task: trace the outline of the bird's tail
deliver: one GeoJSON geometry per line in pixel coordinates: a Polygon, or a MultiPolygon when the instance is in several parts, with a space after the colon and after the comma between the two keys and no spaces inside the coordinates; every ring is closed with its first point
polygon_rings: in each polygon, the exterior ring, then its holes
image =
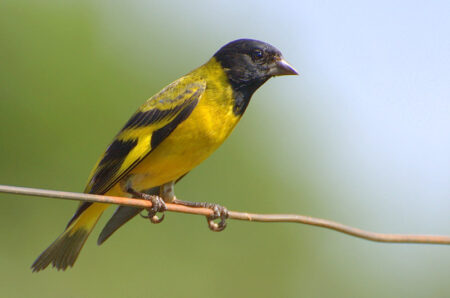
{"type": "MultiPolygon", "coordinates": [[[[140,208],[128,206],[119,206],[113,215],[106,224],[99,236],[97,244],[100,245],[105,241],[118,229],[123,225],[141,212],[144,208],[140,208]]],[[[142,191],[145,193],[151,195],[159,195],[160,190],[159,186],[142,191]]]]}
{"type": "Polygon", "coordinates": [[[73,266],[78,256],[80,251],[92,230],[103,212],[110,204],[94,203],[85,203],[85,206],[81,205],[77,212],[63,233],[38,257],[31,267],[34,273],[44,269],[50,264],[59,270],[64,270],[73,266]]]}

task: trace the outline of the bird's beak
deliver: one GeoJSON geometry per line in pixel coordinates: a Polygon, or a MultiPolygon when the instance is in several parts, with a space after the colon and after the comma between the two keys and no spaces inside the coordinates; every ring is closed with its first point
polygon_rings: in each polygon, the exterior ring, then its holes
{"type": "Polygon", "coordinates": [[[274,76],[293,75],[298,75],[298,73],[287,61],[282,58],[278,59],[277,59],[274,66],[272,67],[270,71],[270,75],[274,76]]]}

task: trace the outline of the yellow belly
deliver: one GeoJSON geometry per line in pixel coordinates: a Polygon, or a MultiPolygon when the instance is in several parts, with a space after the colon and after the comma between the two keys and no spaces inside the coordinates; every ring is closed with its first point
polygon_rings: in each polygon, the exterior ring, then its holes
{"type": "Polygon", "coordinates": [[[130,172],[132,184],[135,189],[139,191],[164,184],[177,179],[198,165],[213,153],[224,141],[229,135],[239,120],[232,112],[231,100],[219,101],[223,104],[217,104],[217,102],[207,101],[205,98],[210,98],[206,93],[204,98],[200,100],[197,106],[189,117],[183,122],[156,148],[141,162],[130,172]]]}

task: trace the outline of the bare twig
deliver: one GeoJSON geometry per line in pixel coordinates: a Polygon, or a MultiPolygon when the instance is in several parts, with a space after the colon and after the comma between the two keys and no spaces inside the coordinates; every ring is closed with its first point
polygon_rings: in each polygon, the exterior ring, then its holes
{"type": "MultiPolygon", "coordinates": [[[[450,244],[450,236],[432,235],[415,235],[393,234],[387,234],[371,232],[348,226],[328,220],[301,215],[289,214],[259,214],[231,211],[228,218],[232,219],[261,222],[293,222],[316,226],[334,230],[343,233],[353,236],[373,241],[381,242],[402,243],[417,243],[440,244],[450,244]]],[[[17,194],[64,199],[105,203],[138,207],[143,208],[150,208],[153,204],[149,201],[138,199],[78,193],[19,187],[0,185],[0,193],[6,193],[17,194]]],[[[173,204],[166,204],[167,210],[169,211],[192,214],[207,216],[213,216],[213,211],[206,208],[195,208],[173,204]]]]}

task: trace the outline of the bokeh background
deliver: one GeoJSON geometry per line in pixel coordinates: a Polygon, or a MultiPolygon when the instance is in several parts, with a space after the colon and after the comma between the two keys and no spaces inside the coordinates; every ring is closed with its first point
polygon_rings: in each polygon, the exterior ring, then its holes
{"type": "MultiPolygon", "coordinates": [[[[236,38],[249,37],[264,40],[280,48],[289,62],[297,68],[301,76],[272,79],[256,93],[245,116],[228,141],[213,156],[186,177],[177,187],[177,195],[182,199],[218,202],[233,210],[267,213],[298,213],[331,219],[366,229],[380,232],[450,234],[450,26],[448,1],[274,1],[270,3],[258,1],[33,1],[3,0],[0,5],[0,183],[81,192],[94,162],[127,119],[143,101],[172,81],[205,62],[222,45],[236,38]]],[[[377,244],[326,230],[302,225],[231,222],[223,233],[210,233],[203,218],[170,213],[163,224],[154,226],[142,219],[134,219],[99,248],[95,239],[113,208],[105,214],[85,247],[75,267],[63,273],[50,269],[35,275],[28,269],[35,257],[57,237],[76,208],[76,202],[1,194],[0,225],[0,297],[419,297],[450,297],[450,246],[377,244]]]]}

